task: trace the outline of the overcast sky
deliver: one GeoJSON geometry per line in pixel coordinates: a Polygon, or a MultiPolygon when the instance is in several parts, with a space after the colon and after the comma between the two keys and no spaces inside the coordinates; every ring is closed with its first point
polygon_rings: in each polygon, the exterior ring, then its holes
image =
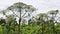
{"type": "Polygon", "coordinates": [[[57,9],[60,10],[60,0],[0,0],[0,10],[5,9],[9,6],[16,2],[23,2],[23,3],[31,5],[38,9],[37,12],[38,13],[43,12],[47,12],[49,10],[53,10],[57,9]]]}

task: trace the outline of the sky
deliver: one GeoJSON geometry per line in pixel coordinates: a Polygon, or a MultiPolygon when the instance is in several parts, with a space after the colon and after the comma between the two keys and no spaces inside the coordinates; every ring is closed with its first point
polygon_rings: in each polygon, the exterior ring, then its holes
{"type": "Polygon", "coordinates": [[[26,4],[34,6],[37,10],[36,9],[36,14],[41,13],[45,13],[50,10],[58,10],[56,9],[60,10],[60,0],[0,0],[0,10],[6,9],[8,7],[17,2],[22,2],[26,4]]]}

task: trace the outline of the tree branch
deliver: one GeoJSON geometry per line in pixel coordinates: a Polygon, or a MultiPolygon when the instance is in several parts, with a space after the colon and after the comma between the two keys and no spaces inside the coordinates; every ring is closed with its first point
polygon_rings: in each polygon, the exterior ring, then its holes
{"type": "Polygon", "coordinates": [[[19,18],[21,17],[18,16],[12,11],[15,16],[19,18]]]}

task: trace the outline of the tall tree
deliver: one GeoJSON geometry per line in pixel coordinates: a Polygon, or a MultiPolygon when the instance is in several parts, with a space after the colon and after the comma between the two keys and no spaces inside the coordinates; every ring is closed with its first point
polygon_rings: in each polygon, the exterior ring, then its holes
{"type": "Polygon", "coordinates": [[[51,20],[53,27],[52,26],[53,30],[53,33],[56,34],[55,29],[55,21],[54,23],[56,16],[59,12],[58,10],[52,10],[48,12],[50,13],[48,14],[52,15],[51,20]]]}
{"type": "Polygon", "coordinates": [[[38,13],[39,19],[41,22],[40,24],[42,24],[42,34],[44,34],[45,26],[45,19],[48,17],[46,13],[40,13],[39,15],[38,13]]]}
{"type": "Polygon", "coordinates": [[[14,15],[19,18],[19,25],[18,25],[18,34],[20,34],[20,23],[21,23],[21,20],[23,16],[24,19],[25,17],[30,16],[31,13],[36,10],[33,6],[30,5],[27,5],[23,3],[22,2],[14,3],[13,5],[7,8],[8,10],[11,10],[14,13],[14,15]],[[24,15],[28,14],[27,16],[24,15]],[[17,11],[17,13],[15,13],[17,11]],[[20,15],[18,16],[18,15],[20,15]],[[14,11],[15,11],[15,12],[14,11]],[[19,13],[19,14],[18,14],[19,13]],[[17,14],[18,14],[18,15],[17,14]]]}

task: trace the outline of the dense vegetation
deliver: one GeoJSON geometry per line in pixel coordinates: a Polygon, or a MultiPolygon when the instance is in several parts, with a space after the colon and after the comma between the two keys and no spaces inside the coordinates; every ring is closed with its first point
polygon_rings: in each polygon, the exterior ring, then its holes
{"type": "Polygon", "coordinates": [[[51,10],[46,13],[41,13],[34,16],[32,16],[32,14],[37,9],[30,5],[27,5],[21,2],[19,2],[12,5],[9,7],[7,9],[0,11],[0,14],[3,14],[3,16],[5,16],[6,17],[6,19],[0,18],[0,34],[60,34],[60,22],[57,21],[60,19],[60,17],[59,17],[59,10],[51,10]],[[31,18],[28,20],[28,23],[25,18],[31,17],[31,18]],[[16,17],[18,17],[19,19],[18,22],[16,21],[16,17]],[[10,14],[8,15],[8,13],[10,13],[10,11],[14,14],[10,14]],[[31,16],[32,16],[32,17],[31,16]],[[26,24],[27,23],[27,24],[26,24]]]}

